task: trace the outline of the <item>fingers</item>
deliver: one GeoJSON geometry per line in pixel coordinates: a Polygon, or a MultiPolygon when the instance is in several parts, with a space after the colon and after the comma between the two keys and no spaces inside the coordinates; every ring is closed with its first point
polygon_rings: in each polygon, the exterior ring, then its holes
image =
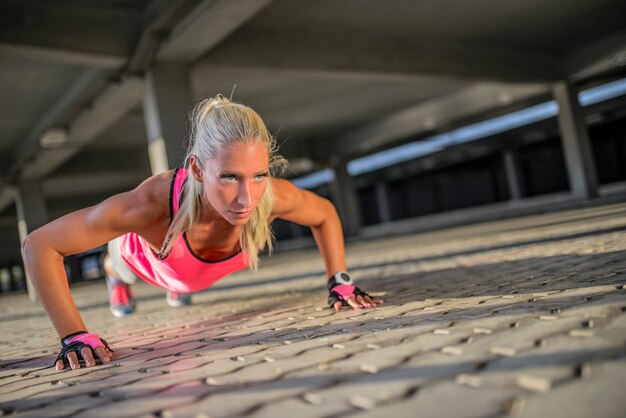
{"type": "Polygon", "coordinates": [[[335,312],[339,312],[343,306],[345,304],[350,306],[354,309],[369,308],[373,308],[384,303],[384,300],[379,298],[367,296],[359,296],[350,297],[347,301],[338,301],[334,303],[333,308],[335,312]]]}
{"type": "Polygon", "coordinates": [[[66,356],[69,362],[71,370],[72,369],[80,368],[80,364],[77,355],[75,351],[70,351],[66,356]]]}
{"type": "Polygon", "coordinates": [[[355,309],[361,309],[361,305],[357,302],[354,296],[352,297],[350,297],[347,301],[349,305],[355,309]]]}
{"type": "Polygon", "coordinates": [[[364,297],[360,295],[358,296],[356,296],[356,300],[360,305],[362,307],[367,308],[372,307],[375,305],[370,301],[372,300],[369,301],[364,297]]]}
{"type": "Polygon", "coordinates": [[[383,304],[384,302],[382,299],[368,296],[365,296],[365,300],[370,303],[370,304],[375,305],[383,304]]]}
{"type": "MultiPolygon", "coordinates": [[[[112,357],[112,351],[105,347],[101,346],[97,347],[92,351],[91,347],[87,346],[81,349],[80,354],[85,363],[85,367],[92,367],[97,364],[95,355],[104,363],[111,361],[112,357]]],[[[71,369],[76,369],[81,367],[77,353],[74,351],[70,351],[66,356],[68,362],[71,369]]],[[[58,371],[64,370],[65,366],[64,361],[59,359],[55,363],[55,369],[58,371]]]]}
{"type": "Polygon", "coordinates": [[[84,360],[86,368],[87,367],[91,367],[96,365],[96,362],[93,356],[93,355],[92,351],[90,347],[83,347],[81,350],[81,354],[84,360]]]}
{"type": "Polygon", "coordinates": [[[359,296],[349,298],[347,301],[349,305],[355,309],[368,308],[372,308],[385,302],[381,299],[377,298],[373,298],[369,296],[365,296],[357,295],[359,296]]]}
{"type": "Polygon", "coordinates": [[[102,346],[100,347],[96,347],[94,351],[95,351],[95,353],[102,362],[103,363],[111,361],[112,355],[111,351],[102,346]]]}

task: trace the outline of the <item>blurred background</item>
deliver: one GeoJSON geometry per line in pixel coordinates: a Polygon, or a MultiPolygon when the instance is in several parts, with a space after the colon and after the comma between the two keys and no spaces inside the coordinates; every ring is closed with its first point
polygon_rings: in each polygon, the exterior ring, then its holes
{"type": "MultiPolygon", "coordinates": [[[[291,163],[286,175],[298,185],[330,198],[338,208],[349,240],[614,201],[626,201],[626,4],[621,0],[471,0],[316,0],[0,0],[0,292],[25,292],[27,288],[19,249],[25,234],[53,219],[132,188],[151,175],[179,165],[184,149],[188,112],[197,100],[221,93],[258,110],[281,145],[281,152],[291,163]]],[[[65,259],[70,282],[101,278],[102,247],[65,259]]],[[[279,251],[313,244],[309,230],[280,220],[274,224],[279,251]]]]}

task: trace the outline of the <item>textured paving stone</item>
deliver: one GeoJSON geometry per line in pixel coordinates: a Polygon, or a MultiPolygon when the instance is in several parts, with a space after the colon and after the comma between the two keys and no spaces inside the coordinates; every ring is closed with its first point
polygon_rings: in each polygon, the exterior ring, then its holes
{"type": "Polygon", "coordinates": [[[626,376],[626,359],[622,358],[622,360],[595,363],[591,363],[589,376],[582,378],[573,379],[540,396],[534,395],[525,397],[524,405],[517,416],[524,417],[534,417],[538,416],[551,417],[589,417],[593,416],[604,417],[623,417],[626,409],[626,399],[624,395],[624,376],[626,376]]]}
{"type": "Polygon", "coordinates": [[[29,303],[25,295],[0,295],[0,411],[10,417],[272,417],[290,415],[305,417],[412,417],[416,416],[467,417],[541,416],[550,417],[621,417],[626,407],[622,392],[626,349],[626,204],[616,204],[467,226],[426,233],[355,242],[348,246],[348,265],[362,287],[387,299],[385,305],[371,310],[345,310],[335,315],[325,306],[324,267],[315,249],[279,253],[264,261],[259,273],[241,272],[217,283],[214,288],[194,295],[194,304],[174,310],[166,305],[162,290],[139,282],[134,288],[139,301],[137,314],[121,319],[110,316],[104,282],[95,282],[73,286],[73,295],[89,328],[102,334],[116,350],[113,364],[58,372],[51,368],[59,343],[41,306],[29,303]]]}
{"type": "Polygon", "coordinates": [[[517,390],[504,387],[492,388],[488,390],[473,388],[446,381],[434,384],[421,389],[407,399],[400,400],[379,406],[368,412],[357,416],[362,417],[399,416],[410,416],[408,411],[417,412],[422,416],[448,418],[459,417],[477,417],[494,416],[502,412],[502,404],[508,399],[514,396],[517,390]],[[452,392],[453,398],[449,397],[452,392]]]}

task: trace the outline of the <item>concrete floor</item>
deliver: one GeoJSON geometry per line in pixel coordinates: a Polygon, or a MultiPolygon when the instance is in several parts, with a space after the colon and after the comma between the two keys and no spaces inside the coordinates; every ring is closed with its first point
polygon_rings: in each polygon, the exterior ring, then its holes
{"type": "Polygon", "coordinates": [[[138,313],[126,318],[113,318],[108,309],[106,285],[101,281],[75,286],[72,292],[89,329],[108,339],[116,354],[113,364],[61,372],[49,367],[59,347],[58,339],[40,305],[30,303],[26,295],[0,295],[0,410],[10,417],[279,417],[283,416],[314,417],[501,417],[623,417],[626,406],[623,384],[626,379],[626,206],[625,202],[350,243],[347,260],[356,280],[365,290],[385,298],[387,303],[378,309],[332,313],[325,306],[323,263],[313,249],[279,253],[264,261],[258,273],[242,272],[224,279],[213,288],[194,296],[194,305],[176,309],[167,307],[163,291],[141,282],[133,287],[138,298],[138,313]]]}

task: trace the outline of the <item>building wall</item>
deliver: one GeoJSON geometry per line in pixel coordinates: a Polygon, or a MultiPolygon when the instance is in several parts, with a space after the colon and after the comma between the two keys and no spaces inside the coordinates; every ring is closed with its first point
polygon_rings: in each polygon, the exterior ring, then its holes
{"type": "Polygon", "coordinates": [[[626,119],[622,119],[598,126],[592,127],[589,132],[592,142],[593,150],[598,174],[599,184],[606,184],[626,180],[626,119]]]}

